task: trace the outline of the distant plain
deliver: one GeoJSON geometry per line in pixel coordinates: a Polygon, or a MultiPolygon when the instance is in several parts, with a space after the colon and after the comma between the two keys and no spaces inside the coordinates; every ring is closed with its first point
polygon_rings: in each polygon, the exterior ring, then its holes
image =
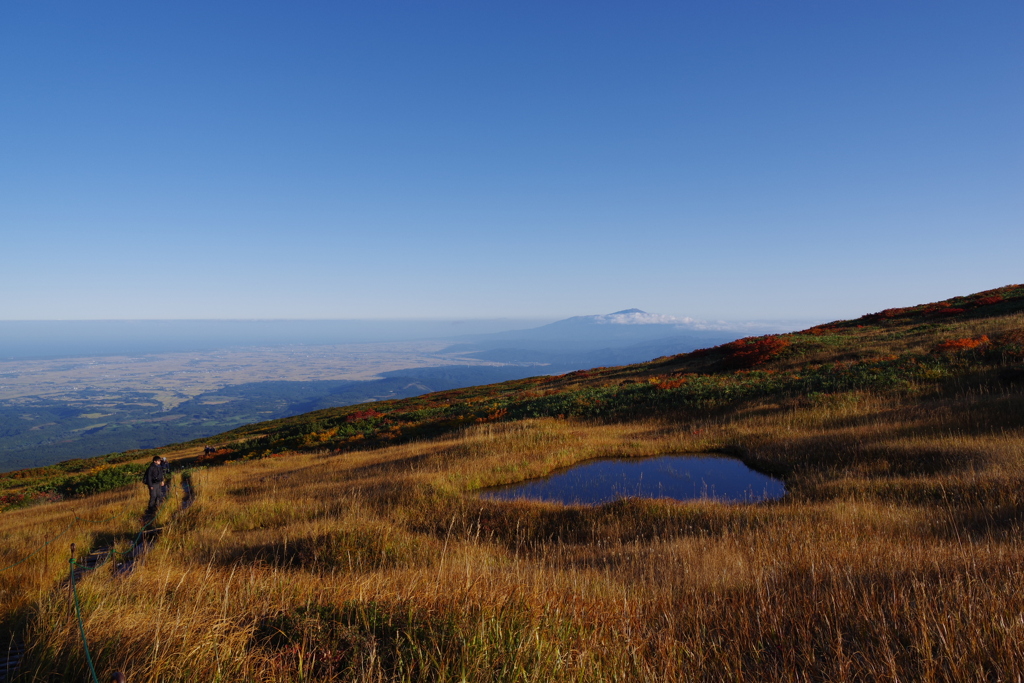
{"type": "Polygon", "coordinates": [[[632,309],[607,315],[581,316],[534,327],[538,320],[392,321],[34,321],[0,323],[0,472],[203,438],[247,424],[316,410],[593,367],[643,361],[728,341],[751,330],[706,329],[689,321],[632,309]]]}
{"type": "MultiPolygon", "coordinates": [[[[306,393],[328,394],[344,386],[381,378],[381,373],[406,369],[455,365],[493,367],[501,364],[441,352],[447,342],[405,342],[217,349],[212,351],[8,361],[0,361],[0,471],[63,459],[161,444],[165,440],[193,438],[286,413],[297,388],[280,383],[304,383],[306,393]],[[272,385],[282,395],[249,406],[242,395],[220,395],[216,392],[230,386],[251,386],[260,384],[265,395],[272,385]]],[[[393,381],[386,386],[359,384],[365,393],[337,398],[338,405],[396,395],[393,381]]],[[[429,388],[408,387],[408,382],[402,388],[419,394],[429,388]]]]}

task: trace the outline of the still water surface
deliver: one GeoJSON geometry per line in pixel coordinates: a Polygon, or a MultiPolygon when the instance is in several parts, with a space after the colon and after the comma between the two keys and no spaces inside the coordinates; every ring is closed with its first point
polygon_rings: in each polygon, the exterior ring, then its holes
{"type": "Polygon", "coordinates": [[[659,498],[664,497],[680,500],[712,499],[730,502],[756,502],[779,498],[785,494],[784,485],[778,480],[750,469],[739,460],[714,456],[662,456],[651,458],[622,458],[592,460],[554,473],[550,476],[486,490],[481,495],[487,499],[507,500],[524,498],[565,503],[599,504],[625,497],[659,498]]]}

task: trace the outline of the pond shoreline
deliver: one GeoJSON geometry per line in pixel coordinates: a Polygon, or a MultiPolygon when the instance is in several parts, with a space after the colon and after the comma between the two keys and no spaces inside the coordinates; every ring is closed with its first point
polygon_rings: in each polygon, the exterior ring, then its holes
{"type": "Polygon", "coordinates": [[[671,454],[640,457],[605,457],[588,459],[553,471],[546,476],[477,490],[479,497],[490,500],[537,500],[567,504],[598,505],[629,497],[652,498],[668,498],[681,501],[698,500],[713,500],[732,503],[752,503],[779,499],[787,493],[782,481],[754,469],[735,456],[719,453],[671,454]]]}

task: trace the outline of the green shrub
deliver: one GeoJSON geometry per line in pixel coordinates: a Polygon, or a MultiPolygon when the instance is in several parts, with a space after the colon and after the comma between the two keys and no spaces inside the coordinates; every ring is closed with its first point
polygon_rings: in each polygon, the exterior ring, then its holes
{"type": "Polygon", "coordinates": [[[133,463],[111,467],[87,474],[57,478],[33,487],[37,491],[43,493],[55,493],[65,497],[88,495],[121,488],[141,482],[141,477],[148,464],[133,463]]]}

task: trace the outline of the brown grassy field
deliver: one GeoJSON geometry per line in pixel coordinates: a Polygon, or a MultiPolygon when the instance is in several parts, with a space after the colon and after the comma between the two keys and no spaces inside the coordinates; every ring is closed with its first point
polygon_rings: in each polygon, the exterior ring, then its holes
{"type": "MultiPolygon", "coordinates": [[[[100,568],[79,585],[86,634],[101,677],[115,669],[138,681],[1021,681],[1024,674],[1024,397],[1017,361],[980,365],[953,359],[957,372],[891,389],[763,396],[703,410],[682,410],[629,419],[536,418],[465,425],[439,435],[358,450],[314,449],[195,470],[198,502],[179,515],[175,498],[161,512],[162,535],[133,573],[120,578],[100,568]],[[596,507],[482,500],[474,489],[535,477],[583,459],[724,451],[785,480],[789,493],[783,500],[755,505],[627,499],[596,507]]],[[[25,634],[30,653],[17,681],[89,680],[82,644],[61,577],[67,570],[67,542],[82,549],[130,540],[146,499],[139,488],[3,512],[4,564],[21,559],[80,515],[81,521],[66,535],[2,576],[0,599],[7,631],[25,634]]],[[[866,357],[928,352],[940,340],[1003,334],[1024,328],[1019,312],[921,330],[863,329],[854,348],[808,350],[804,357],[777,360],[780,373],[854,352],[866,357]]],[[[647,365],[630,372],[637,380],[665,370],[647,365]]],[[[199,454],[192,446],[176,453],[179,460],[199,454]]],[[[660,363],[705,362],[697,355],[660,363]]]]}

